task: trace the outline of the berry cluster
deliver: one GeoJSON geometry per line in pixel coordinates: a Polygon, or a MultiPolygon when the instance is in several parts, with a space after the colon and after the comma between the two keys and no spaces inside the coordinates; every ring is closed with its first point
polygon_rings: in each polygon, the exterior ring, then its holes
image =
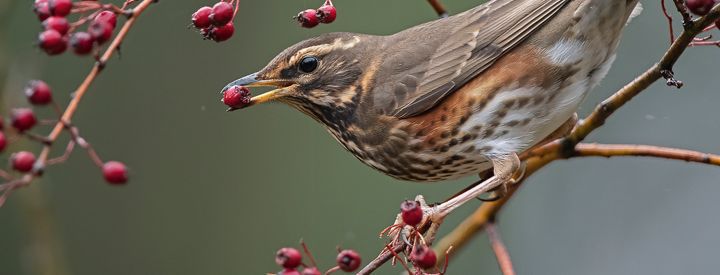
{"type": "Polygon", "coordinates": [[[197,10],[191,17],[193,26],[199,30],[204,39],[220,42],[225,41],[232,37],[235,31],[233,22],[232,22],[238,10],[239,4],[239,0],[229,0],[216,3],[213,7],[205,6],[197,10]]]}
{"type": "Polygon", "coordinates": [[[326,0],[322,6],[317,9],[309,9],[302,11],[296,16],[293,18],[303,27],[308,28],[312,28],[316,26],[321,23],[328,24],[334,22],[336,18],[337,13],[336,9],[331,0],[326,0]]]}
{"type": "Polygon", "coordinates": [[[49,55],[58,55],[64,53],[70,46],[77,55],[86,55],[92,52],[95,47],[103,44],[111,39],[117,23],[117,14],[123,10],[112,5],[104,5],[92,0],[81,1],[73,3],[72,0],[34,0],[34,11],[42,24],[43,30],[38,37],[38,46],[49,55]],[[78,13],[82,14],[78,20],[71,23],[67,17],[73,13],[78,13]],[[84,24],[88,24],[86,31],[75,31],[84,24]],[[84,15],[88,12],[93,12],[88,15],[84,15]]]}
{"type": "MultiPolygon", "coordinates": [[[[32,177],[40,175],[46,165],[50,165],[64,161],[72,151],[75,145],[85,148],[92,160],[101,168],[104,178],[108,183],[116,185],[126,183],[128,179],[128,172],[126,167],[123,163],[115,161],[103,162],[92,147],[83,138],[79,136],[77,128],[67,123],[63,123],[64,127],[70,134],[71,138],[64,155],[53,159],[39,159],[30,151],[20,151],[12,154],[9,159],[12,169],[30,177],[21,176],[17,178],[11,174],[0,170],[0,174],[8,181],[0,185],[0,189],[3,193],[0,197],[0,206],[4,203],[5,199],[11,190],[18,187],[29,183],[32,177]]],[[[0,119],[0,152],[4,150],[10,141],[23,137],[33,141],[37,141],[47,146],[51,144],[50,140],[43,136],[35,135],[29,131],[43,122],[37,118],[32,108],[13,108],[10,113],[10,124],[12,128],[12,134],[18,137],[6,138],[6,132],[11,129],[3,129],[3,123],[0,119]]],[[[51,87],[42,80],[32,80],[26,85],[24,93],[29,103],[35,106],[53,106],[60,116],[58,105],[54,101],[51,87]]]]}
{"type": "Polygon", "coordinates": [[[302,247],[309,258],[312,265],[307,265],[303,263],[301,252],[297,249],[288,247],[278,250],[275,257],[275,263],[284,269],[276,274],[279,275],[315,275],[330,274],[339,270],[346,272],[352,272],[358,269],[361,263],[361,258],[359,254],[353,250],[345,250],[339,251],[336,260],[337,265],[323,273],[318,268],[307,246],[304,242],[301,242],[302,247]]]}
{"type": "Polygon", "coordinates": [[[383,230],[380,234],[381,236],[386,235],[395,237],[385,246],[387,250],[393,253],[395,257],[403,266],[406,270],[408,274],[418,275],[441,274],[445,274],[447,267],[447,261],[442,271],[437,268],[437,254],[426,244],[421,232],[419,230],[426,218],[420,202],[415,200],[406,200],[401,203],[400,208],[399,223],[391,226],[383,230]],[[407,256],[408,262],[412,264],[414,270],[409,267],[405,262],[393,249],[391,245],[396,243],[404,242],[408,245],[407,249],[403,251],[407,256]],[[429,273],[425,271],[431,271],[435,273],[429,273]]]}

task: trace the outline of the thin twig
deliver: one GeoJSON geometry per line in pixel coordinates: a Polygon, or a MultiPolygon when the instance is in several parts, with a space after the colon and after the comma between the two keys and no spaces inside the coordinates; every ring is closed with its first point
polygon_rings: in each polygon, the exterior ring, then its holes
{"type": "Polygon", "coordinates": [[[578,144],[575,148],[575,152],[573,157],[580,157],[597,156],[604,157],[635,156],[650,157],[684,161],[688,162],[701,163],[711,165],[720,166],[720,155],[710,154],[702,152],[656,146],[642,145],[620,144],[616,145],[600,144],[578,144]]]}
{"type": "MultiPolygon", "coordinates": [[[[617,110],[641,92],[647,89],[649,86],[662,77],[663,71],[671,71],[675,63],[695,37],[709,24],[720,18],[720,4],[705,16],[692,22],[692,26],[688,27],[677,39],[671,46],[658,63],[654,65],[637,78],[597,106],[593,112],[586,118],[582,120],[579,124],[567,138],[567,141],[556,141],[554,145],[542,147],[549,147],[560,146],[560,143],[569,143],[569,147],[580,142],[591,132],[604,124],[605,120],[617,110]]],[[[550,148],[555,151],[558,148],[550,148]]]]}
{"type": "Polygon", "coordinates": [[[487,233],[493,250],[495,255],[502,274],[507,275],[515,275],[514,269],[510,257],[509,253],[501,238],[500,234],[497,230],[496,223],[493,221],[488,224],[486,228],[487,233]]]}
{"type": "MultiPolygon", "coordinates": [[[[155,2],[154,0],[144,0],[133,8],[129,19],[124,24],[110,45],[93,67],[90,72],[82,83],[74,93],[74,96],[66,108],[59,122],[55,126],[47,138],[51,141],[55,141],[65,127],[65,122],[70,122],[82,99],[89,87],[104,68],[106,63],[116,51],[133,25],[145,9],[151,4],[155,2]]],[[[44,168],[45,162],[47,160],[51,150],[51,146],[44,146],[38,158],[37,165],[40,169],[44,168]]]]}
{"type": "Polygon", "coordinates": [[[317,267],[317,263],[314,257],[310,251],[307,245],[304,240],[301,240],[301,245],[305,253],[308,257],[313,267],[317,267]]]}
{"type": "Polygon", "coordinates": [[[376,270],[389,260],[394,258],[394,254],[400,253],[402,251],[406,248],[406,244],[403,242],[398,242],[394,247],[391,253],[387,248],[383,249],[381,253],[361,270],[356,275],[365,275],[370,274],[376,270]]]}
{"type": "Polygon", "coordinates": [[[444,6],[440,1],[441,0],[428,0],[429,3],[435,11],[439,17],[444,18],[448,17],[448,13],[444,6]]]}
{"type": "Polygon", "coordinates": [[[665,17],[668,22],[669,35],[670,39],[670,44],[671,44],[675,41],[675,37],[673,23],[673,19],[671,15],[669,13],[666,6],[665,0],[661,0],[661,8],[663,13],[665,17]]]}
{"type": "Polygon", "coordinates": [[[48,159],[46,163],[47,165],[51,165],[64,162],[67,161],[72,153],[75,147],[75,141],[71,139],[68,143],[64,152],[62,155],[51,159],[48,159]]]}
{"type": "Polygon", "coordinates": [[[391,248],[389,244],[386,244],[386,251],[389,251],[393,256],[396,261],[399,262],[408,273],[406,274],[412,274],[412,271],[404,260],[399,256],[397,252],[394,251],[392,247],[391,248]]]}
{"type": "Polygon", "coordinates": [[[720,47],[720,41],[698,41],[691,43],[690,47],[691,46],[716,46],[720,47]]]}
{"type": "MultiPolygon", "coordinates": [[[[146,10],[148,6],[157,0],[144,0],[132,9],[123,13],[129,17],[125,22],[113,40],[104,53],[98,60],[84,80],[74,93],[73,97],[50,133],[44,140],[45,144],[34,165],[32,173],[24,174],[22,178],[5,183],[0,185],[0,189],[5,191],[3,197],[0,197],[0,207],[12,190],[29,185],[34,179],[42,174],[45,168],[49,163],[49,156],[52,150],[52,145],[58,138],[62,132],[70,122],[78,107],[81,100],[88,90],[90,86],[101,72],[105,66],[106,62],[110,59],[117,50],[133,25],[142,13],[146,10]]],[[[90,149],[88,151],[91,155],[95,152],[90,149]]]]}
{"type": "MultiPolygon", "coordinates": [[[[547,154],[539,155],[526,154],[523,156],[527,161],[525,176],[521,181],[509,187],[506,195],[496,201],[484,203],[473,213],[436,244],[435,251],[444,251],[451,246],[456,248],[453,252],[465,246],[475,235],[483,230],[488,225],[522,185],[527,178],[551,162],[564,157],[558,150],[547,154]]],[[[565,158],[570,158],[596,156],[608,157],[629,156],[636,156],[651,157],[692,162],[720,166],[720,155],[710,154],[696,151],[645,145],[631,145],[585,144],[581,143],[574,147],[565,158]]],[[[438,253],[441,261],[445,255],[438,253]]]]}

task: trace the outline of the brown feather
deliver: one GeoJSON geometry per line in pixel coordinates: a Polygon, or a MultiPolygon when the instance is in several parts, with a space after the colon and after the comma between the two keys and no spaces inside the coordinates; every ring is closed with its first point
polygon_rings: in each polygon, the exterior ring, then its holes
{"type": "Polygon", "coordinates": [[[388,83],[392,86],[383,88],[393,91],[397,89],[396,85],[400,85],[403,93],[388,101],[388,97],[398,93],[385,93],[376,90],[376,102],[387,104],[382,109],[386,114],[401,118],[416,116],[438,105],[441,101],[488,68],[518,44],[531,35],[565,6],[571,0],[495,0],[456,16],[431,22],[394,35],[398,38],[402,37],[402,41],[390,41],[393,43],[414,46],[403,50],[397,58],[402,67],[390,69],[391,74],[385,76],[382,83],[388,83]],[[430,45],[417,47],[418,43],[408,43],[406,32],[413,32],[423,28],[423,38],[427,40],[438,41],[441,45],[430,45]],[[415,86],[408,85],[405,78],[419,78],[415,86]],[[448,33],[447,25],[458,25],[448,33]],[[396,81],[386,81],[395,77],[396,81]],[[395,106],[386,106],[390,102],[395,106]]]}

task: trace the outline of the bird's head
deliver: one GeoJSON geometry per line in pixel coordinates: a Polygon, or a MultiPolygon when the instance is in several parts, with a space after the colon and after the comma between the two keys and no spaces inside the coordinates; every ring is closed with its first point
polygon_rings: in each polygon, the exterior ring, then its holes
{"type": "Polygon", "coordinates": [[[352,113],[360,99],[359,81],[362,77],[364,69],[368,64],[366,57],[361,55],[368,47],[372,47],[372,41],[375,37],[357,34],[343,33],[331,33],[303,41],[288,48],[279,54],[264,68],[258,72],[246,76],[229,83],[222,91],[236,85],[248,87],[269,86],[277,88],[252,98],[250,103],[242,108],[273,101],[283,102],[309,115],[315,119],[330,126],[338,123],[352,113]]]}

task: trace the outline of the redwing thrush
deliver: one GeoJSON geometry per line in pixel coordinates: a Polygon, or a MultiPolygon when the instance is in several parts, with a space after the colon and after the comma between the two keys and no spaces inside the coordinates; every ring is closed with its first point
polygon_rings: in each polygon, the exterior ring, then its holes
{"type": "Polygon", "coordinates": [[[255,86],[274,86],[279,88],[253,98],[248,106],[271,101],[280,101],[297,109],[323,124],[342,145],[364,163],[395,178],[414,181],[440,181],[483,172],[493,168],[494,175],[465,193],[442,204],[438,210],[442,216],[466,201],[511,180],[520,165],[518,154],[539,143],[571,118],[586,95],[607,73],[614,59],[621,32],[640,0],[494,0],[457,15],[423,24],[386,37],[349,33],[331,33],[303,41],[283,51],[262,70],[232,82],[225,89],[234,85],[255,86]]]}

